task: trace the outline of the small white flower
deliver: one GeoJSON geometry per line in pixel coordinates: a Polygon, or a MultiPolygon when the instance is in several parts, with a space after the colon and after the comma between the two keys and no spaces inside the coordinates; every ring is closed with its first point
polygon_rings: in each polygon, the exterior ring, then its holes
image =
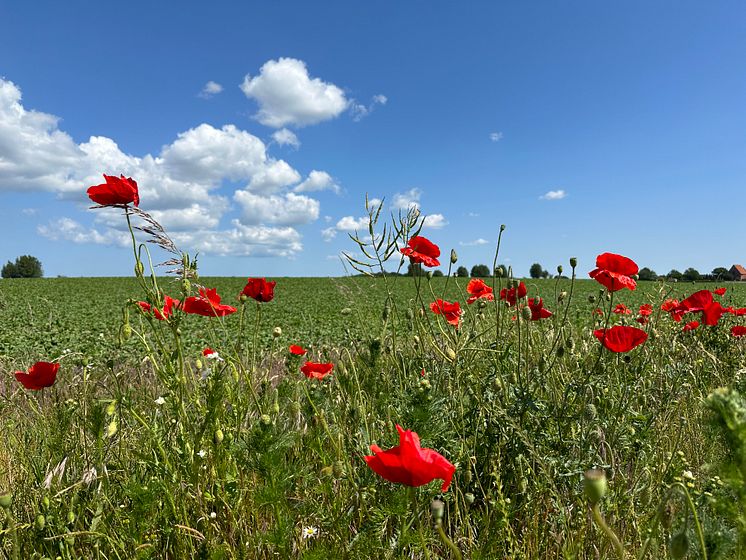
{"type": "Polygon", "coordinates": [[[216,519],[217,515],[214,511],[210,513],[210,519],[216,519]]]}
{"type": "Polygon", "coordinates": [[[307,526],[302,528],[302,538],[304,539],[317,537],[319,533],[319,531],[317,527],[311,526],[307,526]]]}
{"type": "Polygon", "coordinates": [[[207,454],[208,453],[204,450],[200,450],[198,453],[198,455],[200,458],[204,458],[207,454]]]}
{"type": "Polygon", "coordinates": [[[695,480],[695,478],[693,474],[690,470],[686,470],[682,473],[682,477],[691,480],[695,480]]]}
{"type": "Polygon", "coordinates": [[[156,405],[160,406],[166,403],[164,396],[160,396],[154,401],[156,405]]]}

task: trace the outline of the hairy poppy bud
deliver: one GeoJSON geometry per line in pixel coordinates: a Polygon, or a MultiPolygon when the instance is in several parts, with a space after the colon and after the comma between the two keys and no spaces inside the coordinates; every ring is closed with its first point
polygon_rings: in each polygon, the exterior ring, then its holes
{"type": "Polygon", "coordinates": [[[189,294],[191,291],[191,284],[189,280],[187,279],[183,279],[181,285],[181,289],[184,294],[189,294]]]}
{"type": "Polygon", "coordinates": [[[672,536],[669,543],[669,550],[671,558],[675,560],[679,560],[685,557],[688,551],[689,545],[689,540],[685,530],[683,530],[672,536]]]}
{"type": "Polygon", "coordinates": [[[576,268],[577,264],[577,258],[575,257],[571,257],[569,261],[570,263],[570,265],[573,269],[576,268]]]}
{"type": "Polygon", "coordinates": [[[529,321],[531,320],[532,316],[532,312],[530,308],[528,307],[523,307],[521,311],[522,316],[524,320],[529,321]]]}
{"type": "Polygon", "coordinates": [[[44,515],[40,514],[36,516],[35,523],[35,528],[40,531],[43,530],[46,524],[46,520],[44,515]]]}
{"type": "Polygon", "coordinates": [[[281,336],[282,335],[282,331],[281,327],[278,326],[273,329],[273,333],[272,334],[274,338],[277,338],[281,336]]]}
{"type": "Polygon", "coordinates": [[[449,359],[453,361],[454,360],[456,359],[456,355],[455,351],[451,348],[446,349],[446,353],[449,359]]]}
{"type": "Polygon", "coordinates": [[[0,494],[0,506],[4,509],[8,509],[11,507],[12,501],[12,494],[9,492],[5,492],[0,494]]]}
{"type": "Polygon", "coordinates": [[[600,469],[591,469],[584,472],[584,493],[591,505],[595,505],[600,502],[607,492],[607,483],[605,471],[600,469]]]}
{"type": "Polygon", "coordinates": [[[458,261],[458,256],[455,250],[453,249],[451,249],[450,257],[450,261],[453,265],[454,264],[458,261]]]}
{"type": "Polygon", "coordinates": [[[442,522],[443,517],[444,513],[444,507],[445,505],[443,501],[436,499],[431,502],[430,511],[431,509],[431,514],[435,520],[436,526],[440,526],[442,522]]]}
{"type": "Polygon", "coordinates": [[[213,435],[213,440],[216,445],[221,444],[224,439],[224,435],[222,430],[220,429],[216,429],[213,435]]]}
{"type": "Polygon", "coordinates": [[[139,277],[144,275],[144,266],[142,262],[138,260],[136,263],[134,271],[135,271],[135,276],[139,277]]]}
{"type": "Polygon", "coordinates": [[[266,414],[262,414],[264,415],[261,415],[260,421],[263,426],[267,426],[271,425],[272,421],[270,416],[266,414]]]}

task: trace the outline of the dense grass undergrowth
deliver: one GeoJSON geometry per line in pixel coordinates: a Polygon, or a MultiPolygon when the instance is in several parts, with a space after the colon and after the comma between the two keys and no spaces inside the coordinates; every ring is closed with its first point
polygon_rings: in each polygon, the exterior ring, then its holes
{"type": "MultiPolygon", "coordinates": [[[[552,317],[532,322],[523,298],[512,306],[498,298],[466,304],[466,282],[452,278],[278,279],[272,302],[236,301],[245,279],[195,277],[186,260],[178,281],[139,274],[133,279],[14,280],[0,282],[0,484],[0,553],[9,558],[236,558],[475,558],[682,558],[741,558],[745,553],[746,408],[738,393],[744,386],[746,345],[729,331],[745,318],[727,314],[716,325],[683,332],[681,323],[660,309],[666,298],[682,299],[704,286],[640,282],[636,291],[607,292],[595,281],[570,279],[527,281],[528,298],[541,297],[552,317]],[[414,488],[386,481],[365,465],[371,443],[387,449],[399,444],[395,424],[418,433],[423,447],[434,449],[456,467],[452,485],[443,493],[439,481],[414,488]],[[238,312],[214,319],[176,311],[164,322],[141,310],[137,300],[162,308],[164,293],[182,300],[195,294],[197,284],[213,288],[238,312]],[[626,354],[609,352],[592,331],[618,324],[640,327],[649,338],[626,354]],[[56,384],[40,391],[26,391],[12,375],[41,359],[61,363],[56,384]],[[458,329],[430,309],[436,299],[463,302],[458,329]],[[318,381],[299,373],[304,359],[335,364],[332,374],[318,381]],[[641,304],[652,305],[645,325],[635,322],[641,304]],[[290,343],[309,349],[305,359],[288,353],[290,343]],[[634,312],[628,316],[611,312],[621,302],[634,312]],[[221,356],[210,360],[201,352],[209,346],[221,356]]],[[[397,247],[417,232],[418,216],[395,217],[397,247]]],[[[746,289],[723,283],[722,306],[746,306],[746,289]]],[[[484,279],[496,292],[517,284],[508,276],[484,279]]],[[[588,267],[575,269],[565,262],[566,273],[585,277],[588,267]]]]}

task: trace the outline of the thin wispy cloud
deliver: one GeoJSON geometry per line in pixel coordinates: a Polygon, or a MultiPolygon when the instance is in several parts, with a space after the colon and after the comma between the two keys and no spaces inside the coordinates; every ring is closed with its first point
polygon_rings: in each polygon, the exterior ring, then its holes
{"type": "Polygon", "coordinates": [[[460,242],[459,244],[462,246],[477,246],[486,245],[490,243],[491,242],[483,238],[479,238],[477,239],[472,241],[460,242]]]}
{"type": "Polygon", "coordinates": [[[492,142],[497,142],[504,138],[504,134],[501,132],[494,132],[490,133],[489,137],[492,142]]]}

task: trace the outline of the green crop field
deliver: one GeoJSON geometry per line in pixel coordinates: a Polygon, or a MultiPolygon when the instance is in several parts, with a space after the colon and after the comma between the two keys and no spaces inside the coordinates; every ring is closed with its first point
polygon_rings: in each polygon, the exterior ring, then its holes
{"type": "MultiPolygon", "coordinates": [[[[238,300],[247,278],[193,278],[190,286],[161,276],[157,290],[149,278],[16,279],[0,281],[0,495],[6,516],[0,538],[0,552],[8,558],[579,558],[679,558],[684,548],[691,558],[740,558],[745,551],[746,408],[737,391],[743,388],[746,345],[729,330],[746,318],[726,311],[716,324],[682,332],[684,324],[703,315],[693,311],[678,322],[660,308],[665,300],[725,286],[726,293],[713,299],[734,310],[746,306],[746,285],[639,282],[636,290],[609,292],[579,271],[581,279],[525,280],[528,298],[540,298],[553,317],[532,322],[526,299],[466,302],[468,278],[418,277],[277,278],[273,301],[238,300]],[[418,433],[422,446],[439,452],[455,469],[450,487],[379,476],[365,462],[372,443],[386,450],[397,445],[395,424],[418,433]],[[136,301],[195,296],[197,284],[212,288],[239,311],[222,318],[203,317],[178,310],[164,322],[141,310],[136,301]],[[640,328],[648,337],[643,345],[621,354],[605,350],[592,331],[621,324],[640,328]],[[26,391],[13,375],[40,360],[61,363],[54,386],[38,391],[26,391]],[[429,308],[435,300],[459,301],[464,311],[456,328],[429,308]],[[333,364],[332,374],[320,379],[307,378],[299,370],[306,360],[333,364]],[[291,343],[309,349],[302,359],[287,352],[291,343]],[[645,324],[636,322],[642,304],[651,304],[645,324]],[[632,311],[628,316],[611,312],[621,302],[632,311]],[[217,360],[202,355],[207,346],[220,354],[217,360]]],[[[505,278],[487,278],[496,291],[516,284],[505,278]]]]}

